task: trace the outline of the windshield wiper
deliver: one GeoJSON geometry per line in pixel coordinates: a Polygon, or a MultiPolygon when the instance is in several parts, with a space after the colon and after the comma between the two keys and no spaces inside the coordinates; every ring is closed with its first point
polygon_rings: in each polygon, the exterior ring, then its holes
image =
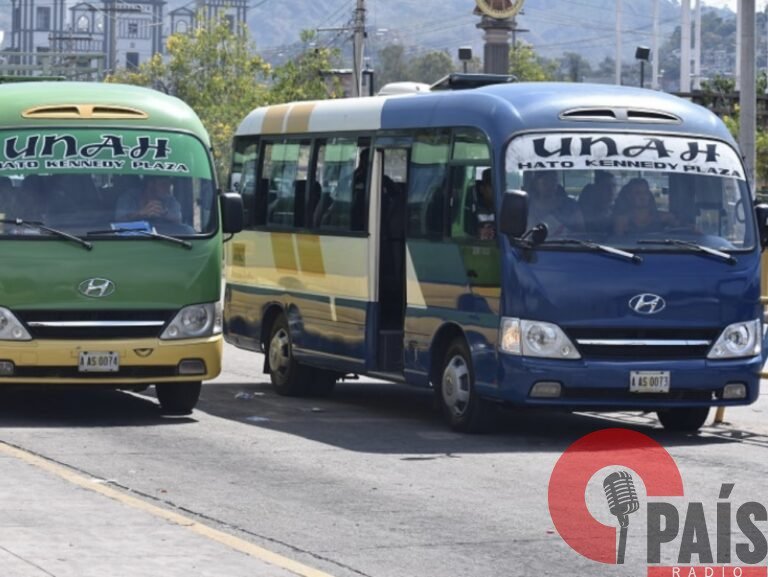
{"type": "Polygon", "coordinates": [[[81,245],[88,250],[92,250],[93,244],[77,236],[47,226],[43,223],[38,221],[27,221],[20,218],[14,219],[0,219],[0,223],[7,224],[12,224],[35,230],[41,230],[62,238],[69,240],[81,245]]]}
{"type": "Polygon", "coordinates": [[[584,247],[592,250],[599,251],[622,257],[636,263],[640,263],[643,259],[639,256],[633,253],[605,245],[589,241],[577,239],[558,238],[556,239],[547,240],[544,244],[549,245],[554,244],[575,245],[584,247]]]}
{"type": "Polygon", "coordinates": [[[131,235],[137,234],[160,240],[165,240],[183,246],[190,250],[193,246],[191,242],[172,236],[159,233],[155,231],[150,231],[138,229],[126,228],[116,228],[105,230],[90,231],[86,234],[89,236],[94,235],[119,234],[124,234],[128,233],[131,235]]]}
{"type": "Polygon", "coordinates": [[[734,264],[738,261],[735,257],[725,252],[692,242],[676,239],[666,239],[652,240],[637,240],[638,244],[655,244],[681,246],[693,249],[697,252],[704,253],[721,258],[730,264],[734,264]]]}

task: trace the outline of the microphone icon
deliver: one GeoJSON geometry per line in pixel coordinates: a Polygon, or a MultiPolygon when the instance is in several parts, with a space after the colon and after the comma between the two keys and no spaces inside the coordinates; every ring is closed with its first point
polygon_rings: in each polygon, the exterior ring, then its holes
{"type": "Polygon", "coordinates": [[[628,524],[628,515],[639,509],[639,502],[631,475],[625,471],[619,471],[610,474],[605,478],[603,485],[607,500],[610,513],[617,516],[620,526],[620,531],[617,555],[617,564],[623,564],[628,524]]]}

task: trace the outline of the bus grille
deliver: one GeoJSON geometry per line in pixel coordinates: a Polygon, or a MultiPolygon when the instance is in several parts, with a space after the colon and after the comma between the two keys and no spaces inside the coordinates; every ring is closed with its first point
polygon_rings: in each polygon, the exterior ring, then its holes
{"type": "Polygon", "coordinates": [[[132,365],[122,367],[117,372],[80,372],[77,366],[17,366],[13,376],[2,379],[11,381],[15,378],[65,378],[87,380],[105,380],[120,378],[149,378],[178,376],[177,366],[136,366],[132,365]]]}
{"type": "Polygon", "coordinates": [[[643,360],[704,359],[721,331],[717,328],[674,329],[662,328],[658,329],[638,328],[617,328],[595,329],[572,328],[567,330],[568,335],[576,345],[583,358],[588,359],[620,359],[643,360]]]}
{"type": "Polygon", "coordinates": [[[712,390],[677,389],[666,393],[632,393],[626,390],[589,388],[564,388],[563,398],[584,401],[594,400],[599,404],[603,404],[613,401],[618,403],[628,401],[636,402],[641,401],[677,401],[706,402],[721,396],[723,389],[712,390]]]}
{"type": "Polygon", "coordinates": [[[155,338],[159,336],[166,325],[173,317],[176,311],[163,310],[97,311],[39,311],[13,311],[34,339],[87,340],[108,339],[155,338]]]}

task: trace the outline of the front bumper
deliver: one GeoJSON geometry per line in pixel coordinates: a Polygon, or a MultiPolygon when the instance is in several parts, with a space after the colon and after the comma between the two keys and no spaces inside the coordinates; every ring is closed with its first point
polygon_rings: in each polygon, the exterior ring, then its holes
{"type": "Polygon", "coordinates": [[[521,405],[604,410],[619,409],[654,410],[661,408],[744,405],[754,402],[759,395],[760,377],[763,363],[760,357],[727,361],[686,360],[674,361],[566,361],[524,358],[500,354],[500,370],[497,387],[483,387],[483,395],[515,405],[521,405]],[[629,393],[630,371],[670,371],[670,391],[666,393],[629,393]],[[562,395],[556,398],[534,398],[530,396],[531,388],[539,381],[553,381],[562,384],[562,395]],[[722,399],[722,388],[729,383],[743,383],[748,391],[746,397],[741,399],[722,399]]]}
{"type": "Polygon", "coordinates": [[[0,375],[0,387],[4,384],[104,384],[116,386],[190,381],[211,380],[220,374],[223,343],[221,334],[209,338],[167,341],[154,338],[139,339],[84,341],[50,340],[35,340],[23,342],[0,342],[0,362],[9,361],[14,364],[14,373],[10,375],[0,375]],[[80,372],[79,367],[80,352],[116,352],[119,358],[119,370],[115,372],[80,372]],[[183,360],[202,361],[202,371],[198,374],[180,374],[179,365],[183,360]]]}

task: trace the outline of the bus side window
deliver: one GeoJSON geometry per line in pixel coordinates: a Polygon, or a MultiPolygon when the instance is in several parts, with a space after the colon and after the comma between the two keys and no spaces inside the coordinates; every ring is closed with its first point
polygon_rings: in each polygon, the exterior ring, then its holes
{"type": "Polygon", "coordinates": [[[366,190],[368,166],[368,139],[353,140],[342,138],[328,140],[323,153],[324,164],[320,165],[320,154],[318,158],[318,179],[330,188],[329,194],[321,197],[320,205],[315,212],[322,212],[319,221],[319,228],[329,231],[365,231],[366,190]]]}
{"type": "Polygon", "coordinates": [[[410,237],[441,238],[444,232],[445,198],[445,191],[447,183],[447,171],[450,148],[450,133],[442,131],[429,131],[419,135],[413,146],[410,160],[408,190],[407,219],[408,233],[410,237]]]}
{"type": "Polygon", "coordinates": [[[308,141],[296,142],[287,141],[280,143],[269,144],[265,149],[265,158],[263,176],[269,179],[269,186],[267,214],[267,223],[282,227],[298,228],[304,226],[305,199],[305,186],[308,173],[311,147],[308,141]]]}
{"type": "Polygon", "coordinates": [[[451,225],[451,237],[456,238],[464,238],[476,235],[476,215],[477,205],[475,197],[476,192],[475,167],[471,166],[456,166],[451,168],[450,195],[450,201],[451,213],[450,217],[451,225]]]}
{"type": "Polygon", "coordinates": [[[249,228],[255,224],[263,224],[264,220],[258,221],[256,215],[256,202],[257,188],[256,171],[258,164],[258,142],[250,142],[240,139],[235,141],[235,151],[233,156],[231,189],[235,190],[242,195],[244,210],[244,227],[249,228]],[[233,178],[237,174],[237,179],[233,178]]]}

